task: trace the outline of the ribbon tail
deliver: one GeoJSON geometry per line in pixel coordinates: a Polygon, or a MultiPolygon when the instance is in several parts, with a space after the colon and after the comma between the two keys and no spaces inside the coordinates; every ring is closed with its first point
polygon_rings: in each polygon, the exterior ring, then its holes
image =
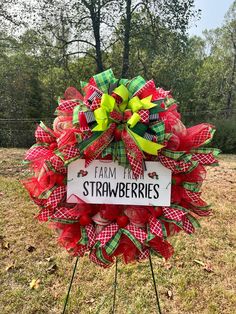
{"type": "Polygon", "coordinates": [[[141,150],[139,148],[135,141],[132,137],[127,131],[128,130],[124,130],[122,133],[122,139],[124,143],[127,156],[129,162],[134,176],[136,179],[143,175],[144,170],[143,167],[143,154],[141,150]]]}
{"type": "Polygon", "coordinates": [[[106,147],[112,142],[113,138],[113,134],[116,127],[116,123],[112,123],[106,131],[101,134],[101,136],[100,136],[84,150],[84,154],[86,162],[85,163],[86,167],[95,159],[99,156],[106,147]]]}

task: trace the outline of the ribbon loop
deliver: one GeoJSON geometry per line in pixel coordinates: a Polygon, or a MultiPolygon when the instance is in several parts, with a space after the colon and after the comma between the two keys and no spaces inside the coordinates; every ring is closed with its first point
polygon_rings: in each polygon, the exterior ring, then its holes
{"type": "Polygon", "coordinates": [[[129,102],[128,104],[128,108],[129,108],[133,111],[131,112],[136,112],[142,109],[150,109],[156,106],[157,105],[151,102],[152,95],[151,95],[145,98],[140,100],[138,97],[138,96],[133,97],[129,102]]]}
{"type": "Polygon", "coordinates": [[[127,88],[123,85],[120,85],[120,86],[114,89],[113,92],[119,96],[121,97],[123,102],[127,102],[129,97],[129,92],[127,88]]]}

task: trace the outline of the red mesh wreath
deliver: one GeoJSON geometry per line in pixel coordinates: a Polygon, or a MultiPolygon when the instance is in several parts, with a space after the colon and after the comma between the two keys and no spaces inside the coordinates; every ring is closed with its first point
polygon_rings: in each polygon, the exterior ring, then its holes
{"type": "MultiPolygon", "coordinates": [[[[92,77],[88,83],[83,83],[84,97],[74,88],[70,87],[65,91],[64,99],[60,99],[52,129],[41,123],[35,132],[36,142],[26,154],[25,158],[35,175],[23,182],[32,199],[39,207],[38,220],[51,222],[52,227],[58,230],[59,234],[58,242],[67,249],[69,253],[75,256],[83,256],[85,252],[89,252],[92,261],[104,267],[109,267],[117,256],[122,256],[125,263],[146,259],[151,251],[167,259],[175,252],[167,238],[182,230],[189,234],[193,233],[199,225],[197,218],[201,216],[207,216],[211,213],[208,206],[201,198],[200,188],[206,175],[205,165],[217,164],[216,156],[220,152],[216,149],[203,146],[212,140],[215,129],[212,125],[204,123],[188,128],[184,126],[177,111],[177,105],[170,92],[157,88],[152,80],[147,82],[139,76],[131,80],[124,79],[116,80],[111,69],[92,77]],[[95,159],[113,159],[123,166],[131,169],[134,177],[138,179],[144,170],[145,160],[158,161],[165,167],[172,171],[171,194],[171,206],[150,206],[91,204],[78,200],[74,203],[66,202],[68,164],[79,158],[85,159],[87,167],[95,159]],[[114,150],[114,143],[118,149],[114,150]]],[[[155,176],[155,171],[151,174],[155,176]]]]}

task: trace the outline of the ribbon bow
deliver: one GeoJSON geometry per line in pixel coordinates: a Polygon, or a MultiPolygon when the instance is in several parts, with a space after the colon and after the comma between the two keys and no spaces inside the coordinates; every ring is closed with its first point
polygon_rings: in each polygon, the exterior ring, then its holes
{"type": "Polygon", "coordinates": [[[151,102],[152,94],[141,100],[136,96],[128,100],[129,95],[129,91],[124,85],[120,85],[120,86],[113,90],[113,93],[117,95],[122,99],[122,103],[118,106],[116,103],[115,98],[105,93],[102,95],[100,108],[99,108],[94,111],[95,119],[98,125],[92,131],[105,131],[113,120],[112,117],[114,117],[114,112],[117,113],[118,118],[116,122],[120,122],[123,120],[126,122],[126,119],[122,119],[122,117],[127,117],[127,115],[125,116],[126,108],[131,109],[132,115],[127,123],[132,129],[141,118],[137,112],[142,109],[151,109],[157,105],[151,102]],[[113,113],[113,115],[110,114],[113,113]]]}
{"type": "MultiPolygon", "coordinates": [[[[94,76],[95,84],[104,91],[101,95],[100,100],[100,106],[93,111],[91,109],[86,111],[84,116],[94,116],[92,123],[96,122],[96,125],[91,128],[93,135],[87,140],[82,143],[79,143],[79,148],[83,153],[85,157],[87,166],[92,160],[97,158],[103,152],[105,148],[109,146],[113,140],[118,141],[123,141],[125,149],[125,155],[128,160],[134,175],[136,178],[143,174],[143,161],[144,157],[143,152],[153,155],[157,155],[158,151],[164,146],[152,141],[152,135],[148,133],[147,135],[151,135],[150,138],[144,137],[143,131],[149,128],[140,122],[141,118],[139,112],[144,110],[148,111],[158,106],[157,104],[152,102],[152,94],[149,95],[141,99],[135,95],[133,87],[135,85],[133,81],[125,86],[122,83],[111,91],[104,84],[104,80],[100,81],[100,77],[94,76]],[[133,97],[131,96],[131,86],[133,97]],[[107,93],[108,89],[111,95],[107,93]]],[[[112,78],[109,78],[110,84],[117,85],[112,78]]],[[[106,71],[102,73],[104,78],[106,71]]],[[[88,124],[92,122],[87,120],[88,124]]],[[[140,82],[140,77],[137,78],[140,82]]]]}

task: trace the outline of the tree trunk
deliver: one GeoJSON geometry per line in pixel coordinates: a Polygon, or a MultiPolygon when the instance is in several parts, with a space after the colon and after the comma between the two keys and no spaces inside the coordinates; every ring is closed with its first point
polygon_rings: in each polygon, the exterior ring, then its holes
{"type": "MultiPolygon", "coordinates": [[[[63,11],[61,8],[60,14],[60,18],[61,30],[59,28],[59,36],[57,37],[61,38],[65,43],[68,39],[68,33],[66,29],[65,23],[64,22],[64,18],[63,11]]],[[[67,46],[65,45],[63,45],[62,52],[62,65],[64,70],[67,71],[68,67],[68,61],[67,50],[67,46]]]]}
{"type": "Polygon", "coordinates": [[[93,31],[95,40],[96,61],[97,65],[97,73],[101,72],[104,70],[102,58],[101,45],[100,26],[100,9],[99,7],[97,12],[95,12],[93,11],[93,7],[91,11],[90,11],[92,22],[93,31]]]}
{"type": "Polygon", "coordinates": [[[97,9],[96,11],[96,6],[94,5],[94,1],[89,1],[91,2],[85,1],[83,0],[82,2],[84,6],[88,9],[90,13],[90,17],[92,22],[92,26],[95,42],[96,64],[97,62],[97,73],[101,72],[104,70],[102,58],[101,44],[100,27],[100,15],[101,5],[101,1],[97,1],[97,9]]]}
{"type": "MultiPolygon", "coordinates": [[[[102,58],[101,46],[100,31],[100,25],[98,24],[99,26],[93,28],[94,32],[95,42],[96,58],[97,68],[97,73],[102,72],[104,70],[102,58]]],[[[96,26],[96,23],[95,24],[96,26]]]]}
{"type": "Polygon", "coordinates": [[[124,78],[126,78],[128,76],[129,70],[129,62],[130,44],[130,36],[131,20],[132,16],[131,9],[131,0],[126,0],[126,13],[125,28],[124,41],[123,56],[122,75],[120,75],[124,78]]]}

